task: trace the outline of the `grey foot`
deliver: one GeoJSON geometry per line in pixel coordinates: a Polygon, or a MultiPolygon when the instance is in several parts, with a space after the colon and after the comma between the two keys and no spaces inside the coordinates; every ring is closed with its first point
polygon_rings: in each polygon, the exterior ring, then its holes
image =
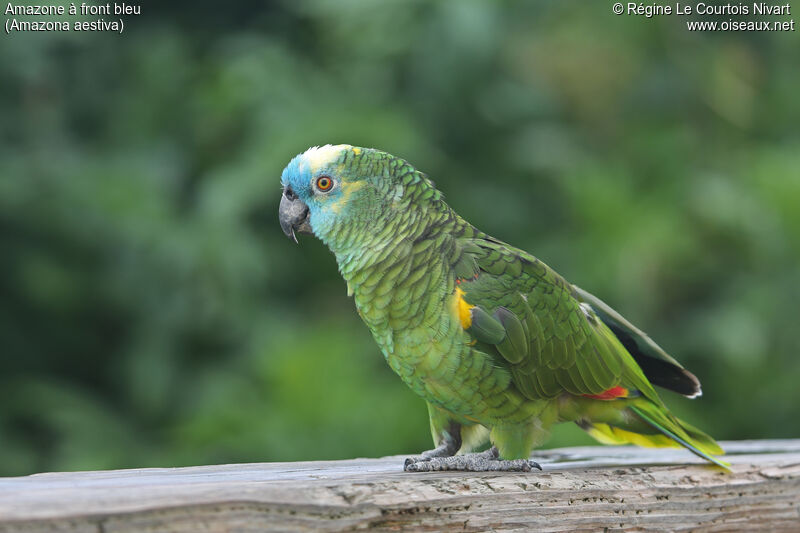
{"type": "Polygon", "coordinates": [[[419,456],[406,458],[403,470],[410,471],[408,466],[420,462],[427,462],[434,458],[442,458],[452,456],[458,451],[458,445],[450,439],[445,439],[437,448],[423,452],[419,456]]]}
{"type": "Polygon", "coordinates": [[[444,457],[436,456],[425,458],[425,454],[415,458],[407,458],[403,470],[411,472],[422,472],[451,470],[460,471],[493,471],[526,472],[534,468],[541,470],[541,466],[536,462],[524,459],[512,460],[500,460],[497,448],[493,447],[483,452],[444,457]]]}

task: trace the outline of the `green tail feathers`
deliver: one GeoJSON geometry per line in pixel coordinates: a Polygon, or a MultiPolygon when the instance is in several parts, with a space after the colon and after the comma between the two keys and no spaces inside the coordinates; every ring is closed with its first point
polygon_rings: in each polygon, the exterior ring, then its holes
{"type": "Polygon", "coordinates": [[[726,452],[709,436],[698,429],[661,410],[653,404],[643,402],[637,406],[630,406],[630,409],[648,424],[668,437],[702,458],[727,469],[730,464],[715,457],[715,455],[721,455],[726,452]]]}
{"type": "Polygon", "coordinates": [[[629,443],[651,447],[684,447],[698,456],[724,468],[728,469],[730,464],[716,457],[725,453],[723,449],[709,436],[693,426],[680,420],[647,399],[642,399],[627,408],[647,425],[643,426],[641,422],[625,423],[590,423],[582,426],[590,435],[601,442],[609,444],[625,444],[629,443]],[[646,431],[647,427],[655,429],[659,433],[651,434],[646,431]]]}

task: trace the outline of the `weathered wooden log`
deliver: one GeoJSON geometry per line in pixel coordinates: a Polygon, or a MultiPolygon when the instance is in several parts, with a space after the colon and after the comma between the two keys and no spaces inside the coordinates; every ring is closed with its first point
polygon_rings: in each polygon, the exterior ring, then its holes
{"type": "Polygon", "coordinates": [[[402,471],[403,457],[338,461],[251,464],[42,474],[16,478],[0,478],[0,531],[117,532],[150,531],[187,532],[289,530],[340,531],[365,528],[380,530],[461,530],[614,531],[618,530],[725,531],[735,530],[800,531],[800,440],[725,442],[732,472],[704,464],[684,450],[625,447],[584,447],[540,451],[535,458],[544,466],[544,472],[518,473],[467,473],[453,472],[410,474],[402,471]]]}

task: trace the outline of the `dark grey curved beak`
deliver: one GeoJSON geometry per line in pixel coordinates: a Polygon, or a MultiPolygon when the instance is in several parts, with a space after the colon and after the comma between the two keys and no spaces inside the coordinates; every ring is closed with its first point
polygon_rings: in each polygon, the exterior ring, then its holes
{"type": "Polygon", "coordinates": [[[306,204],[299,199],[290,187],[286,187],[283,192],[279,207],[279,220],[281,228],[286,236],[297,242],[295,231],[302,233],[312,233],[311,227],[308,221],[309,210],[306,204]]]}

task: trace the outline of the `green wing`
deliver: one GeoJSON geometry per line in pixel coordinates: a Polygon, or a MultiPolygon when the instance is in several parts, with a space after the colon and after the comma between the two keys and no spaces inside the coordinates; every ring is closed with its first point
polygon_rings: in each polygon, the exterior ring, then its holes
{"type": "Polygon", "coordinates": [[[578,421],[579,425],[604,442],[630,442],[643,445],[664,446],[674,442],[723,467],[728,464],[713,456],[725,453],[710,436],[673,416],[664,406],[638,361],[656,361],[650,367],[664,383],[691,391],[696,380],[643,333],[598,299],[568,283],[551,269],[530,255],[484,235],[480,234],[470,239],[463,239],[459,262],[469,277],[458,276],[462,299],[469,305],[470,323],[464,323],[481,351],[493,355],[497,364],[510,368],[513,383],[523,395],[533,400],[554,398],[565,391],[577,395],[598,395],[618,385],[641,393],[621,408],[608,401],[605,409],[593,411],[592,416],[578,421]],[[463,265],[473,265],[476,274],[463,265]]]}
{"type": "Polygon", "coordinates": [[[638,390],[661,403],[639,367],[614,334],[598,316],[592,307],[580,300],[574,287],[546,265],[529,254],[483,235],[461,242],[464,252],[461,263],[477,265],[477,277],[465,278],[459,283],[465,302],[475,307],[471,309],[472,322],[469,331],[486,353],[494,353],[499,363],[510,368],[515,386],[529,399],[553,398],[565,391],[574,394],[599,394],[617,385],[638,390]]]}
{"type": "Polygon", "coordinates": [[[692,398],[702,395],[700,381],[659,346],[645,333],[636,327],[600,299],[576,286],[572,286],[581,302],[588,304],[597,315],[609,328],[638,363],[648,380],[653,384],[692,398]]]}

